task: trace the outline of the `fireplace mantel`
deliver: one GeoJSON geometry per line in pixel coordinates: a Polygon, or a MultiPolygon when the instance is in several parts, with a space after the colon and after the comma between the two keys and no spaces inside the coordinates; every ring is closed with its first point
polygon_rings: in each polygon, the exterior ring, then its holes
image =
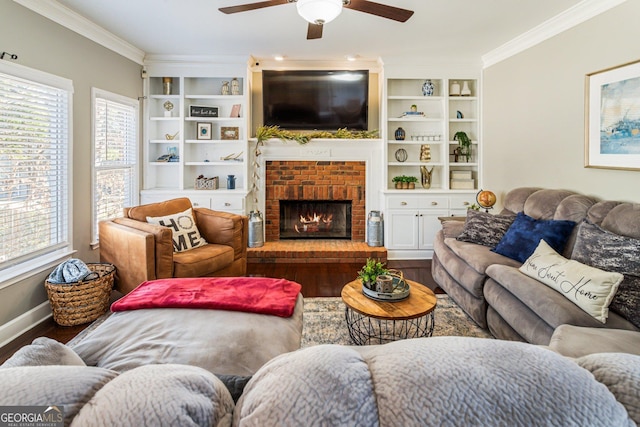
{"type": "MultiPolygon", "coordinates": [[[[366,163],[366,199],[365,206],[366,212],[373,210],[380,210],[382,206],[381,193],[384,187],[383,139],[313,139],[309,143],[301,145],[293,141],[284,141],[277,139],[272,139],[264,142],[260,149],[261,154],[257,159],[258,167],[256,173],[258,184],[258,192],[250,198],[257,200],[248,201],[249,210],[256,210],[265,211],[265,181],[266,161],[361,161],[366,163]]],[[[250,166],[256,160],[252,149],[250,166]]],[[[249,141],[251,148],[255,147],[256,140],[254,139],[249,141]]],[[[251,170],[250,177],[255,172],[251,170]]]]}

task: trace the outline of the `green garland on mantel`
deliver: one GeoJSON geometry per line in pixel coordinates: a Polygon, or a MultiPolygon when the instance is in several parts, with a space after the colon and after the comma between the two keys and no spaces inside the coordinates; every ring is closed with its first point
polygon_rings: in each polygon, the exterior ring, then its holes
{"type": "Polygon", "coordinates": [[[252,166],[253,170],[252,175],[252,182],[250,194],[253,194],[253,203],[256,209],[258,202],[257,198],[259,174],[258,173],[259,164],[257,159],[261,154],[260,147],[264,145],[265,141],[272,139],[279,139],[283,141],[295,141],[302,145],[309,143],[313,139],[377,139],[379,134],[377,130],[369,131],[351,131],[345,128],[339,129],[335,132],[325,131],[296,132],[282,129],[275,124],[274,126],[261,126],[257,128],[255,138],[257,139],[252,166]]]}
{"type": "Polygon", "coordinates": [[[374,139],[378,138],[378,130],[368,131],[354,131],[344,128],[338,129],[334,132],[328,131],[321,131],[299,132],[281,129],[278,125],[272,126],[260,126],[256,131],[256,137],[258,145],[262,145],[266,140],[273,139],[279,139],[285,141],[295,141],[301,145],[306,144],[313,139],[374,139]]]}

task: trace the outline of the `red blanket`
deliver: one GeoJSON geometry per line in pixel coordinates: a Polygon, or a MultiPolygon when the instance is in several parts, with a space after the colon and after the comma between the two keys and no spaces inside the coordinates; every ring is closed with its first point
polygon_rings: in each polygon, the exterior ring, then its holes
{"type": "Polygon", "coordinates": [[[210,309],[241,311],[274,315],[282,317],[290,317],[293,313],[298,295],[301,289],[301,284],[283,279],[255,277],[207,278],[184,278],[162,279],[144,282],[131,292],[112,304],[111,308],[113,312],[129,310],[156,308],[187,308],[210,309]]]}

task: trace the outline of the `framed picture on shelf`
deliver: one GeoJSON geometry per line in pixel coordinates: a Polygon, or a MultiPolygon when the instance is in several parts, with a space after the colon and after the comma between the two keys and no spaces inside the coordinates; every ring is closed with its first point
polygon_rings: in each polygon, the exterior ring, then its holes
{"type": "Polygon", "coordinates": [[[189,105],[189,117],[203,117],[214,118],[219,117],[219,107],[215,106],[207,106],[189,105]]]}
{"type": "Polygon", "coordinates": [[[240,117],[240,114],[241,104],[233,104],[231,112],[230,117],[235,118],[240,117]]]}
{"type": "Polygon", "coordinates": [[[612,169],[640,170],[640,61],[586,74],[585,101],[585,121],[586,125],[585,134],[585,167],[612,169]]]}
{"type": "Polygon", "coordinates": [[[204,122],[197,122],[196,127],[197,125],[197,134],[196,138],[199,140],[211,140],[212,138],[212,123],[204,122]]]}
{"type": "Polygon", "coordinates": [[[221,139],[224,140],[238,140],[239,138],[239,128],[237,127],[221,127],[221,139]]]}

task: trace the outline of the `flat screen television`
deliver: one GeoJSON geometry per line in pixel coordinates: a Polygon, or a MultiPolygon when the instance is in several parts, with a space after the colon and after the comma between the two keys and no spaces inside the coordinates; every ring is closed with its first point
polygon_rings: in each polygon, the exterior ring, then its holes
{"type": "Polygon", "coordinates": [[[269,126],[277,125],[283,129],[296,130],[336,130],[340,128],[346,128],[350,130],[368,130],[368,110],[369,70],[346,71],[342,70],[289,70],[285,71],[266,70],[262,71],[263,96],[263,124],[269,126]]]}

